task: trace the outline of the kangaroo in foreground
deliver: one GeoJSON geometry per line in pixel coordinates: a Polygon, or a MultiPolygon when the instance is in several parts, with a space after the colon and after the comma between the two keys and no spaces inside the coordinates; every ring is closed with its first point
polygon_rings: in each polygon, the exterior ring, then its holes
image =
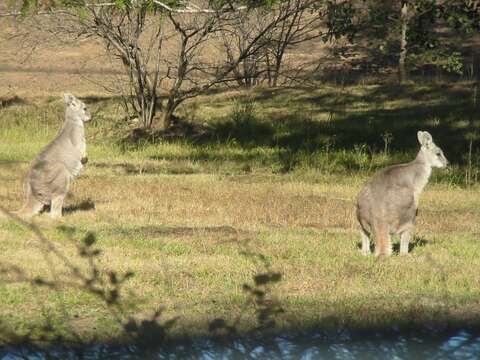
{"type": "Polygon", "coordinates": [[[388,167],[379,172],[372,180],[368,182],[360,192],[357,199],[357,218],[361,227],[362,253],[366,255],[370,254],[370,234],[375,238],[375,256],[390,256],[392,252],[391,235],[400,235],[400,255],[408,254],[409,243],[414,229],[419,197],[429,179],[433,167],[442,168],[446,167],[448,162],[440,148],[434,144],[432,137],[427,131],[418,131],[417,136],[421,147],[416,158],[411,162],[388,167]]]}
{"type": "Polygon", "coordinates": [[[25,180],[26,203],[17,213],[20,217],[30,217],[39,213],[45,205],[50,204],[50,217],[55,218],[62,217],[62,205],[70,184],[79,173],[87,160],[86,153],[86,145],[84,129],[84,124],[92,119],[83,102],[77,99],[71,93],[64,93],[64,99],[66,106],[65,121],[62,128],[58,134],[35,158],[25,180]]]}

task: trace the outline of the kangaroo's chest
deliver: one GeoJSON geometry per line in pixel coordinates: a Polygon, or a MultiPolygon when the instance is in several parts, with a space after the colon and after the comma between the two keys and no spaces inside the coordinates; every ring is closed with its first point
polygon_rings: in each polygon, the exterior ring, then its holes
{"type": "Polygon", "coordinates": [[[81,142],[78,145],[78,149],[81,155],[81,157],[84,157],[86,154],[86,142],[84,137],[81,142]]]}
{"type": "Polygon", "coordinates": [[[67,162],[67,166],[69,171],[71,175],[72,180],[77,177],[80,173],[83,167],[83,165],[81,161],[84,156],[86,156],[86,142],[83,133],[77,133],[70,137],[71,154],[66,154],[67,162]]]}
{"type": "Polygon", "coordinates": [[[425,169],[423,173],[421,173],[421,176],[416,177],[413,190],[414,196],[415,208],[418,208],[419,199],[421,194],[428,182],[431,174],[431,169],[425,169]]]}
{"type": "Polygon", "coordinates": [[[85,137],[83,132],[79,132],[79,133],[72,134],[71,138],[70,136],[70,141],[72,145],[76,152],[80,154],[80,157],[84,157],[86,153],[86,142],[85,137]]]}

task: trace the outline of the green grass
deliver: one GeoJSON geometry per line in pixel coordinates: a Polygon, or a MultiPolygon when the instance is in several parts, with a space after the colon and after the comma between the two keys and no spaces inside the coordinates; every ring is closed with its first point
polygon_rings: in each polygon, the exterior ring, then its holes
{"type": "MultiPolygon", "coordinates": [[[[472,97],[472,84],[458,84],[393,86],[321,87],[317,89],[263,89],[214,94],[198,98],[179,109],[178,116],[199,129],[168,137],[122,142],[133,126],[119,120],[122,115],[114,101],[104,100],[91,105],[96,120],[87,127],[89,163],[71,188],[64,219],[55,223],[42,214],[34,220],[52,244],[68,258],[68,265],[19,224],[4,219],[0,223],[0,296],[2,300],[0,341],[4,343],[60,337],[75,341],[128,341],[127,328],[138,340],[148,323],[150,332],[165,330],[168,336],[178,337],[210,334],[209,325],[219,317],[242,332],[255,329],[262,306],[281,306],[284,312],[275,316],[276,330],[314,327],[333,328],[369,328],[432,324],[436,326],[478,324],[480,285],[478,278],[480,244],[478,240],[480,213],[477,179],[479,158],[476,135],[480,123],[472,97]],[[421,199],[416,236],[411,254],[402,258],[396,253],[385,262],[360,255],[353,199],[366,179],[382,166],[412,159],[418,149],[416,130],[429,130],[453,166],[436,172],[421,199]],[[266,292],[267,303],[252,303],[243,285],[266,292]],[[260,274],[279,274],[282,279],[255,286],[254,277],[260,274]],[[120,299],[105,302],[113,288],[119,290],[120,299]],[[88,286],[92,283],[108,295],[104,300],[88,286]],[[96,242],[88,247],[82,241],[92,231],[96,242]],[[122,274],[132,270],[134,276],[122,282],[122,274]],[[473,150],[469,168],[468,149],[472,138],[473,150]],[[76,271],[91,279],[91,283],[75,276],[76,271]],[[384,139],[388,132],[392,137],[386,147],[384,139]]],[[[34,155],[54,136],[61,123],[64,110],[60,100],[42,99],[0,109],[0,170],[2,206],[16,210],[22,203],[22,180],[34,155]]]]}

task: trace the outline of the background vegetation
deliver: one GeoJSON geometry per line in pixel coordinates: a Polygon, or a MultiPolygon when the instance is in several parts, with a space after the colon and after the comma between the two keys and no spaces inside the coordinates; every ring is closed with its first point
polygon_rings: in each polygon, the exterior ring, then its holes
{"type": "MultiPolygon", "coordinates": [[[[45,214],[34,219],[33,225],[3,218],[0,224],[0,292],[2,299],[0,340],[7,344],[29,341],[66,343],[139,341],[154,345],[167,339],[209,335],[217,336],[297,329],[387,329],[414,326],[478,326],[478,217],[478,102],[475,60],[475,28],[458,34],[446,26],[445,16],[439,11],[432,26],[459,46],[466,35],[469,40],[453,63],[461,65],[461,71],[450,71],[441,64],[422,63],[421,57],[406,57],[407,79],[398,79],[400,39],[385,35],[389,61],[365,50],[379,50],[366,41],[374,37],[355,14],[366,9],[353,2],[321,2],[319,16],[321,35],[287,46],[285,66],[275,81],[268,77],[267,57],[274,54],[263,45],[229,73],[232,80],[206,88],[177,105],[172,123],[150,126],[124,102],[131,98],[122,92],[112,93],[111,83],[131,84],[122,59],[116,61],[100,42],[77,40],[61,43],[52,40],[49,31],[35,33],[34,39],[45,39],[45,46],[38,48],[24,64],[15,63],[22,54],[18,39],[27,47],[35,21],[56,25],[41,14],[17,22],[5,16],[2,38],[6,56],[1,68],[0,103],[0,199],[2,206],[13,211],[22,204],[22,179],[32,158],[58,132],[65,111],[59,93],[67,88],[84,100],[95,116],[87,128],[88,164],[72,188],[61,222],[52,222],[45,214]],[[453,166],[435,173],[421,199],[416,236],[409,257],[394,256],[383,263],[360,255],[353,200],[364,182],[380,167],[412,159],[418,150],[416,130],[429,130],[453,166]],[[361,62],[346,50],[364,53],[361,62]],[[257,62],[253,72],[247,72],[254,58],[257,62]],[[337,40],[323,45],[323,40],[337,40]]],[[[394,2],[388,10],[373,1],[367,4],[393,21],[387,11],[403,8],[394,2]]],[[[169,102],[166,92],[175,81],[158,89],[159,100],[169,102]]],[[[171,45],[166,52],[173,56],[182,49],[171,45]]],[[[59,11],[59,7],[41,7],[37,12],[59,11]]],[[[420,54],[413,45],[408,54],[420,54]]]]}

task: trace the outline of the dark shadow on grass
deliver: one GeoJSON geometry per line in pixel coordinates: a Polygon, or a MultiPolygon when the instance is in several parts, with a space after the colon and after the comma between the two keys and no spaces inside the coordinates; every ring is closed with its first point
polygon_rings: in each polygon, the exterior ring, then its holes
{"type": "Polygon", "coordinates": [[[113,96],[84,96],[80,97],[81,100],[90,105],[93,104],[101,103],[109,101],[118,101],[122,100],[122,96],[115,96],[111,95],[113,96]]]}
{"type": "Polygon", "coordinates": [[[153,238],[173,236],[180,237],[203,236],[212,236],[229,241],[242,239],[242,240],[252,235],[252,232],[228,226],[191,227],[185,226],[157,226],[151,225],[149,226],[145,226],[137,227],[133,229],[129,228],[124,229],[120,228],[121,229],[114,228],[108,231],[110,233],[127,237],[134,235],[141,235],[147,238],[153,238]]]}
{"type": "Polygon", "coordinates": [[[27,103],[25,100],[15,95],[16,96],[8,97],[0,97],[0,109],[3,108],[5,108],[16,105],[22,105],[27,103]]]}
{"type": "Polygon", "coordinates": [[[95,209],[95,204],[91,199],[87,199],[85,200],[84,200],[79,203],[71,205],[68,206],[63,208],[63,210],[64,214],[69,214],[81,211],[83,212],[93,210],[95,209]]]}
{"type": "MultiPolygon", "coordinates": [[[[200,171],[196,169],[188,166],[183,166],[180,164],[176,164],[168,166],[159,166],[152,164],[145,164],[123,163],[110,164],[106,163],[96,162],[89,165],[97,168],[115,170],[119,170],[121,174],[130,175],[156,175],[160,174],[185,175],[195,174],[200,171]]],[[[165,160],[166,158],[159,157],[150,157],[151,160],[165,160]]],[[[180,160],[177,157],[176,160],[180,160]]]]}
{"type": "Polygon", "coordinates": [[[142,166],[131,163],[112,164],[100,163],[96,163],[92,165],[99,168],[105,168],[118,169],[122,170],[125,174],[129,175],[150,174],[159,174],[163,171],[158,167],[149,165],[147,166],[142,166]]]}
{"type": "MultiPolygon", "coordinates": [[[[11,218],[35,234],[38,242],[44,247],[44,254],[47,264],[51,266],[51,274],[43,276],[30,274],[19,265],[10,264],[7,260],[0,262],[0,283],[11,284],[22,284],[53,293],[70,288],[100,301],[94,305],[110,312],[118,333],[104,340],[104,344],[98,342],[94,326],[90,331],[89,341],[84,340],[73,324],[76,320],[66,310],[65,306],[59,306],[63,320],[68,319],[68,323],[58,326],[50,312],[43,312],[42,321],[26,324],[26,330],[19,333],[7,319],[0,319],[0,341],[9,347],[7,354],[11,355],[15,350],[24,357],[30,357],[33,353],[49,359],[66,358],[84,358],[86,353],[95,348],[93,356],[104,355],[110,357],[114,354],[127,355],[133,350],[135,354],[152,351],[157,352],[171,344],[179,345],[179,341],[168,335],[179,317],[174,316],[165,321],[164,310],[160,307],[149,316],[144,316],[145,310],[138,316],[133,316],[131,310],[136,300],[132,293],[123,289],[125,283],[135,275],[132,271],[118,272],[114,269],[107,269],[100,259],[103,252],[96,246],[97,238],[93,232],[85,232],[79,242],[78,236],[84,232],[67,225],[57,225],[57,230],[77,247],[78,252],[76,256],[67,255],[34,224],[26,222],[12,214],[11,218]],[[51,265],[52,260],[64,266],[59,274],[51,265]],[[86,270],[75,264],[82,259],[88,265],[86,270]]],[[[241,253],[256,263],[261,263],[253,277],[253,281],[243,284],[245,303],[237,315],[232,314],[226,319],[216,317],[204,324],[212,336],[224,341],[238,335],[238,327],[245,312],[250,308],[255,316],[251,324],[249,333],[259,335],[275,327],[277,315],[282,314],[283,310],[276,299],[270,295],[271,287],[282,280],[282,275],[272,270],[266,257],[260,254],[245,251],[241,253]]],[[[188,334],[177,338],[186,344],[193,344],[188,334]]],[[[214,231],[235,232],[231,227],[217,227],[214,231]]],[[[8,214],[4,209],[0,208],[1,214],[8,214]]]]}
{"type": "MultiPolygon", "coordinates": [[[[418,130],[430,131],[436,143],[442,148],[452,164],[465,164],[471,133],[480,133],[480,123],[476,115],[480,109],[472,104],[473,91],[466,85],[450,84],[433,86],[387,85],[366,87],[361,93],[327,87],[321,94],[302,89],[290,93],[289,89],[277,89],[254,92],[251,97],[239,96],[239,106],[235,105],[231,113],[222,115],[207,125],[194,123],[179,119],[169,131],[153,131],[135,130],[130,136],[122,140],[124,145],[131,146],[147,142],[151,143],[182,140],[194,145],[212,145],[232,144],[246,149],[261,148],[277,149],[286,156],[273,161],[282,163],[285,173],[297,167],[296,159],[300,153],[311,154],[328,148],[332,151],[351,152],[364,146],[367,152],[383,152],[385,145],[383,135],[389,133],[393,136],[388,149],[391,155],[399,154],[405,158],[412,158],[419,148],[416,134],[418,130]],[[277,100],[281,109],[283,99],[290,99],[288,111],[275,111],[260,115],[256,103],[273,102],[264,105],[273,109],[277,100]],[[314,120],[311,115],[323,113],[326,120],[314,120]],[[310,103],[313,108],[304,113],[304,102],[310,103]],[[299,96],[298,102],[292,101],[291,96],[299,96]],[[393,107],[387,101],[396,101],[393,107]]],[[[359,170],[359,165],[353,160],[343,159],[342,167],[354,171],[359,170]]],[[[216,157],[207,151],[192,155],[195,160],[210,160],[216,157]]],[[[241,157],[227,160],[238,161],[248,160],[241,157]]],[[[474,139],[473,149],[478,145],[474,139]]],[[[160,156],[151,159],[164,158],[160,156]]]]}
{"type": "Polygon", "coordinates": [[[27,161],[17,160],[13,160],[7,159],[9,160],[4,160],[0,159],[0,167],[14,167],[19,165],[20,164],[24,164],[29,162],[27,161]]]}
{"type": "MultiPolygon", "coordinates": [[[[425,238],[416,236],[415,235],[413,239],[409,244],[409,253],[413,251],[414,249],[418,247],[422,247],[426,246],[429,242],[430,241],[425,238]]],[[[398,255],[400,250],[400,244],[397,240],[396,242],[393,242],[392,247],[393,253],[398,255]]],[[[373,254],[375,247],[375,242],[371,240],[370,245],[370,250],[372,254],[373,254]]],[[[362,244],[360,240],[356,243],[356,247],[360,250],[362,248],[362,244]]]]}
{"type": "Polygon", "coordinates": [[[137,230],[151,235],[156,235],[169,236],[173,235],[182,236],[189,236],[203,233],[208,234],[229,235],[233,235],[241,233],[245,233],[245,231],[239,230],[234,228],[230,226],[222,226],[200,227],[172,227],[150,226],[144,226],[146,227],[141,227],[137,230]]]}
{"type": "Polygon", "coordinates": [[[158,155],[150,156],[149,159],[159,161],[165,160],[172,161],[181,161],[185,160],[196,161],[229,161],[240,162],[251,161],[255,160],[258,161],[263,159],[267,161],[268,156],[256,153],[244,153],[220,154],[222,155],[217,154],[212,151],[195,151],[194,153],[186,155],[164,155],[162,156],[158,155]]]}
{"type": "Polygon", "coordinates": [[[135,146],[139,144],[148,143],[155,143],[160,141],[164,142],[165,141],[183,139],[196,139],[205,134],[209,129],[203,125],[193,123],[174,117],[172,126],[167,129],[151,129],[137,128],[132,130],[128,135],[121,139],[119,143],[123,147],[135,146]]]}
{"type": "MultiPolygon", "coordinates": [[[[408,248],[409,253],[411,252],[418,247],[422,247],[426,246],[429,242],[426,238],[414,236],[412,241],[409,242],[409,250],[408,248]]],[[[393,245],[393,252],[397,254],[399,254],[400,248],[400,243],[396,241],[393,245]]]]}

